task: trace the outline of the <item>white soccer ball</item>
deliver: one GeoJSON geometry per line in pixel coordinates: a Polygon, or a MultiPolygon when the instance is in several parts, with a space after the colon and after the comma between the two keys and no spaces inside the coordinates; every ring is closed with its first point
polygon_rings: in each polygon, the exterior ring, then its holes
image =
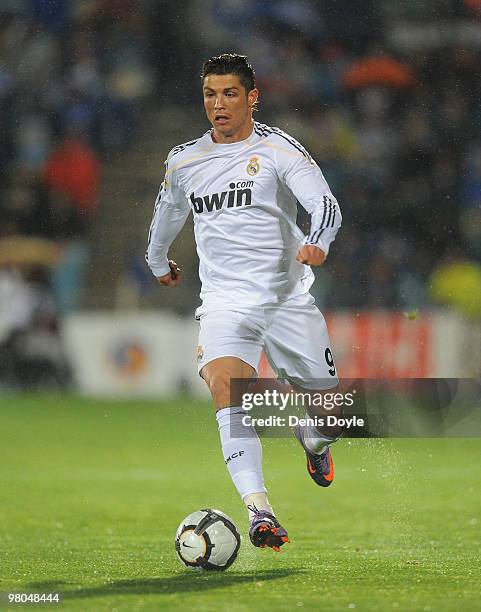
{"type": "Polygon", "coordinates": [[[240,545],[240,535],[233,521],[224,513],[215,509],[202,509],[191,514],[182,521],[177,530],[175,540],[175,546],[178,557],[182,564],[189,568],[212,570],[225,570],[235,561],[240,545]]]}

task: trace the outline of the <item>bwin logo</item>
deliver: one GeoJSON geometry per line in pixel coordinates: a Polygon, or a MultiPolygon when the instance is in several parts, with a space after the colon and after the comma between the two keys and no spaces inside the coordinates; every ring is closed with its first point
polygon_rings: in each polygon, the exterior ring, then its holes
{"type": "Polygon", "coordinates": [[[190,198],[194,211],[199,214],[206,212],[210,212],[224,208],[231,208],[251,205],[252,199],[252,193],[253,181],[238,181],[237,183],[231,182],[229,185],[229,191],[203,196],[195,197],[194,191],[190,196],[190,198]]]}
{"type": "Polygon", "coordinates": [[[235,452],[226,459],[225,462],[226,465],[233,459],[240,457],[244,454],[244,451],[242,450],[238,451],[240,452],[235,452]]]}

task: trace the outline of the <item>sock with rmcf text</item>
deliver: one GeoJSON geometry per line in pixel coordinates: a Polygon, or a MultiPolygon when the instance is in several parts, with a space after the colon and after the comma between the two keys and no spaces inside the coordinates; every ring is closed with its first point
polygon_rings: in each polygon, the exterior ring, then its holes
{"type": "Polygon", "coordinates": [[[248,510],[250,521],[254,515],[253,508],[260,510],[265,510],[273,514],[273,510],[269,503],[266,495],[267,491],[264,485],[262,467],[262,447],[257,433],[252,425],[243,424],[243,418],[247,413],[239,407],[227,407],[217,411],[216,416],[224,459],[233,482],[248,510]]]}

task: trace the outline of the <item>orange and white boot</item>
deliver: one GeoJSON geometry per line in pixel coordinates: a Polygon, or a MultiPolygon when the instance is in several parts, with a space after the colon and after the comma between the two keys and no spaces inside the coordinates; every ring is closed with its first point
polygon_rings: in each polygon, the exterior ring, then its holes
{"type": "Polygon", "coordinates": [[[313,453],[307,449],[304,443],[300,426],[298,425],[293,428],[294,433],[305,451],[307,462],[307,471],[314,482],[318,485],[326,488],[332,484],[334,476],[334,467],[331,453],[328,445],[324,446],[320,454],[313,453]]]}

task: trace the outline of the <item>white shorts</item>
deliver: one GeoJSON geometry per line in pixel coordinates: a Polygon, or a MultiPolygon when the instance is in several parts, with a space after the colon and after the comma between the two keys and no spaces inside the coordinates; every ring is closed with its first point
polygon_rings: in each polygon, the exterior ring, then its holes
{"type": "Polygon", "coordinates": [[[199,342],[197,357],[199,373],[206,364],[217,358],[228,356],[235,356],[252,366],[257,371],[263,348],[270,364],[280,377],[306,389],[327,389],[338,385],[338,380],[325,319],[314,303],[314,299],[309,293],[289,300],[279,305],[266,307],[254,306],[215,305],[211,306],[203,305],[196,310],[196,318],[200,323],[199,342]]]}

